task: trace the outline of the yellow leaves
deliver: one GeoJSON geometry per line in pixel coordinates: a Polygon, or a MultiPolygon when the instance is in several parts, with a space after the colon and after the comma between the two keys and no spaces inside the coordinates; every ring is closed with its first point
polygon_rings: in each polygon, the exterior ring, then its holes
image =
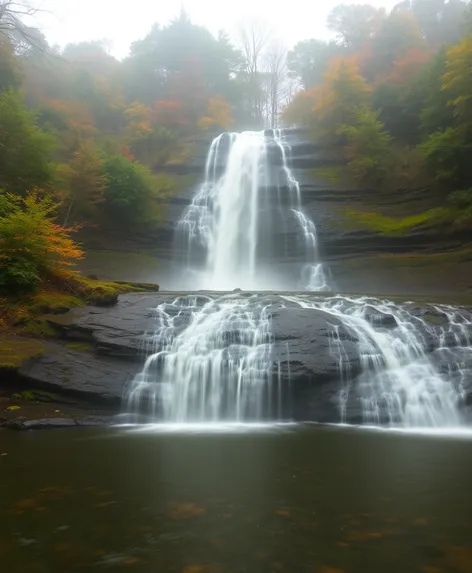
{"type": "Polygon", "coordinates": [[[281,117],[284,124],[288,126],[294,125],[305,126],[310,124],[314,118],[314,109],[320,93],[320,89],[309,89],[311,90],[301,91],[296,94],[292,100],[282,111],[281,117]]]}
{"type": "Polygon", "coordinates": [[[472,75],[471,71],[472,51],[472,34],[465,38],[457,45],[453,47],[447,52],[446,61],[446,72],[443,77],[443,89],[450,92],[450,105],[454,106],[457,116],[468,123],[472,123],[472,75]]]}
{"type": "Polygon", "coordinates": [[[206,117],[202,117],[197,120],[197,128],[200,130],[204,131],[209,129],[214,126],[215,126],[215,123],[213,119],[205,116],[206,117]]]}
{"type": "Polygon", "coordinates": [[[8,412],[9,411],[14,411],[22,409],[18,406],[12,405],[14,406],[11,406],[7,407],[8,412]]]}

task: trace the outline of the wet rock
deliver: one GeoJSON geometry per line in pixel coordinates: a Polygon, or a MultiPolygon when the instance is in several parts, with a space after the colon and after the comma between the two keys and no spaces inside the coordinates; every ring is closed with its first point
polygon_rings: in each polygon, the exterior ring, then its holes
{"type": "Polygon", "coordinates": [[[111,307],[86,307],[74,310],[53,323],[66,340],[90,342],[96,346],[98,353],[123,360],[143,361],[143,349],[149,338],[146,333],[153,332],[156,327],[156,310],[157,306],[167,301],[171,302],[170,297],[165,297],[158,295],[138,294],[120,295],[118,304],[111,307]]]}
{"type": "Polygon", "coordinates": [[[392,314],[379,311],[379,310],[369,305],[365,310],[365,317],[371,325],[378,327],[393,328],[398,326],[397,320],[392,314]]]}
{"type": "Polygon", "coordinates": [[[60,428],[75,427],[77,424],[75,419],[65,418],[47,418],[45,419],[24,421],[21,426],[21,430],[34,430],[55,429],[60,428]]]}
{"type": "Polygon", "coordinates": [[[272,322],[271,329],[275,340],[272,350],[271,358],[273,362],[280,365],[280,370],[283,378],[293,384],[293,390],[295,394],[302,389],[333,381],[338,380],[340,375],[340,355],[353,378],[361,372],[361,365],[357,345],[358,339],[336,317],[328,315],[318,309],[288,308],[279,310],[272,315],[272,322]]]}
{"type": "Polygon", "coordinates": [[[30,360],[20,368],[19,374],[36,387],[82,398],[94,403],[108,404],[115,407],[120,404],[123,394],[137,372],[141,370],[142,364],[123,362],[67,349],[61,346],[51,346],[49,352],[35,359],[30,360]]]}

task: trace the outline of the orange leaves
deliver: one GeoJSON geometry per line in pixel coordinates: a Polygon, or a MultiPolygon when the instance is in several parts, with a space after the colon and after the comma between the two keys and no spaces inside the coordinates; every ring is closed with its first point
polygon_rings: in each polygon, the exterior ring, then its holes
{"type": "Polygon", "coordinates": [[[295,125],[303,126],[310,125],[313,119],[313,113],[319,92],[318,88],[311,88],[313,89],[298,92],[292,100],[282,111],[281,118],[284,124],[288,126],[295,125]]]}
{"type": "Polygon", "coordinates": [[[408,50],[408,51],[394,63],[392,71],[388,79],[394,83],[406,86],[412,83],[420,71],[429,61],[431,57],[431,54],[423,50],[416,48],[408,50]]]}
{"type": "Polygon", "coordinates": [[[84,137],[91,137],[97,134],[97,129],[95,125],[93,115],[86,105],[81,102],[72,100],[66,101],[54,99],[50,99],[45,102],[46,106],[62,114],[65,118],[69,128],[72,131],[78,133],[84,137]]]}
{"type": "Polygon", "coordinates": [[[181,102],[174,100],[159,100],[155,102],[152,116],[153,120],[157,125],[169,128],[183,127],[188,122],[185,109],[181,102]]]}

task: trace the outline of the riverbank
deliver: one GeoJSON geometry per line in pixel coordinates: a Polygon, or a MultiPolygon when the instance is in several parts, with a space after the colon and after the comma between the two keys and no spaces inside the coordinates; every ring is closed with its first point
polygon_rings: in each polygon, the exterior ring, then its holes
{"type": "MultiPolygon", "coordinates": [[[[156,284],[112,282],[103,282],[79,274],[75,275],[81,287],[67,283],[60,286],[44,283],[36,293],[21,297],[0,298],[0,318],[3,330],[0,336],[0,426],[18,429],[36,429],[65,426],[106,424],[118,412],[122,395],[116,395],[113,401],[103,390],[98,379],[94,389],[93,359],[94,347],[93,341],[70,340],[66,334],[68,318],[81,309],[88,308],[91,313],[99,309],[109,309],[117,304],[119,295],[128,292],[157,292],[160,288],[156,284]],[[38,373],[39,364],[47,364],[47,371],[38,373]],[[82,392],[77,385],[88,386],[88,391],[82,392]]],[[[115,376],[134,376],[134,368],[132,373],[117,367],[108,371],[109,379],[115,376]]]]}

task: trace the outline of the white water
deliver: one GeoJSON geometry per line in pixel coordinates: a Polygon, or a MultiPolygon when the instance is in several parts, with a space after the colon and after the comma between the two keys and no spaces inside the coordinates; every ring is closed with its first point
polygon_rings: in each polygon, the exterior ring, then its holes
{"type": "Polygon", "coordinates": [[[213,299],[200,296],[178,297],[170,304],[162,304],[157,309],[159,326],[152,341],[153,346],[158,350],[148,357],[143,370],[136,378],[127,400],[133,411],[145,402],[149,413],[153,419],[175,422],[255,421],[261,420],[267,414],[278,419],[282,400],[277,391],[273,396],[272,389],[281,390],[280,377],[273,369],[270,359],[271,342],[270,323],[265,305],[254,297],[244,299],[231,294],[213,299]],[[184,318],[188,325],[182,332],[178,333],[179,323],[184,318]]]}
{"type": "Polygon", "coordinates": [[[462,422],[459,406],[464,397],[464,387],[472,375],[472,316],[467,311],[445,306],[429,307],[445,321],[440,327],[415,314],[413,305],[400,305],[365,297],[326,297],[314,295],[249,295],[232,294],[212,297],[190,295],[178,297],[170,304],[158,306],[158,327],[150,342],[155,350],[147,360],[143,371],[135,380],[127,401],[132,412],[146,411],[152,419],[179,424],[188,423],[281,421],[287,411],[287,397],[290,393],[290,376],[281,377],[274,336],[271,332],[271,315],[284,307],[296,305],[313,312],[314,322],[320,313],[331,326],[330,349],[338,364],[338,423],[349,423],[351,406],[362,412],[362,424],[409,428],[458,428],[462,422]],[[361,372],[353,372],[351,358],[346,350],[349,339],[354,341],[361,372]]]}
{"type": "MultiPolygon", "coordinates": [[[[146,414],[154,421],[162,421],[173,425],[223,422],[240,423],[282,420],[290,408],[286,398],[290,393],[290,368],[283,378],[271,325],[271,313],[288,304],[301,307],[332,321],[329,351],[338,364],[338,399],[339,423],[350,423],[353,404],[361,414],[364,425],[388,424],[393,427],[414,428],[458,427],[462,423],[459,406],[464,397],[464,389],[472,375],[472,317],[467,312],[451,307],[430,307],[444,319],[441,326],[431,324],[412,310],[412,305],[401,305],[364,297],[328,297],[312,294],[288,296],[234,294],[218,296],[196,295],[180,296],[156,309],[156,331],[150,338],[150,352],[143,370],[135,379],[128,395],[129,411],[146,414]],[[353,366],[352,347],[349,354],[346,333],[355,343],[361,374],[353,366]]],[[[318,259],[316,229],[301,207],[300,188],[288,165],[288,149],[280,131],[269,137],[261,133],[224,134],[214,140],[209,151],[204,182],[179,223],[178,231],[187,249],[187,277],[191,276],[190,288],[218,290],[277,290],[278,285],[287,283],[281,262],[290,262],[288,283],[293,290],[318,291],[328,289],[323,267],[318,259]],[[280,241],[290,228],[296,235],[296,259],[280,241]],[[274,149],[280,161],[272,165],[274,149]]],[[[286,341],[289,355],[291,341],[286,341]]]]}
{"type": "Polygon", "coordinates": [[[287,278],[287,274],[280,270],[282,263],[287,262],[299,266],[290,282],[291,289],[318,291],[328,289],[323,267],[318,259],[316,229],[312,221],[306,217],[301,207],[300,188],[288,165],[287,153],[290,151],[280,131],[276,130],[271,137],[262,132],[224,133],[212,142],[207,160],[204,182],[178,224],[179,237],[187,252],[187,282],[194,288],[227,291],[239,288],[246,290],[276,290],[287,278]],[[285,234],[288,228],[296,235],[296,262],[291,261],[295,257],[286,255],[285,234]],[[274,165],[274,156],[279,164],[274,165]]]}
{"type": "MultiPolygon", "coordinates": [[[[357,298],[338,296],[332,298],[313,300],[297,297],[284,297],[303,307],[322,311],[338,319],[358,340],[357,345],[363,371],[356,381],[356,388],[362,403],[363,423],[376,425],[386,421],[391,425],[420,428],[429,427],[458,427],[461,423],[458,405],[463,396],[463,382],[468,375],[466,363],[472,361],[472,321],[470,315],[452,307],[434,307],[449,319],[439,330],[422,318],[411,314],[408,310],[388,301],[380,301],[366,297],[357,298]],[[444,343],[448,337],[453,337],[456,348],[462,348],[465,354],[460,362],[453,360],[450,368],[459,373],[455,385],[451,380],[451,372],[441,373],[428,352],[428,345],[434,345],[436,353],[449,352],[444,343]],[[382,322],[387,318],[391,323],[389,327],[383,327],[382,322]]],[[[339,360],[340,384],[339,404],[341,424],[346,421],[346,409],[353,380],[350,376],[350,365],[345,359],[342,340],[337,336],[337,329],[333,326],[332,350],[339,360]]]]}

